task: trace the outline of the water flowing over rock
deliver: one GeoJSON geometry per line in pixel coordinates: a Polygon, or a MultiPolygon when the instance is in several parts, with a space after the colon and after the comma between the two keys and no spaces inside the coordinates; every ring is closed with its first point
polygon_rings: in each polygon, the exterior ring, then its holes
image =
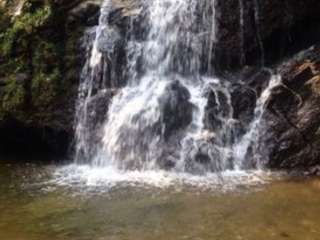
{"type": "Polygon", "coordinates": [[[263,133],[264,143],[270,148],[270,160],[268,167],[275,168],[295,169],[300,168],[305,169],[313,166],[319,164],[320,148],[319,142],[320,94],[319,88],[320,70],[320,54],[320,46],[314,46],[307,50],[300,53],[293,58],[279,66],[279,72],[283,77],[283,83],[276,88],[272,95],[268,104],[268,110],[266,116],[266,129],[269,129],[263,133]]]}
{"type": "Polygon", "coordinates": [[[177,0],[123,1],[121,5],[118,1],[106,0],[102,6],[99,26],[88,32],[88,41],[84,43],[87,47],[87,60],[83,72],[77,111],[76,150],[76,159],[77,163],[86,162],[101,167],[110,165],[123,170],[148,170],[163,169],[200,174],[223,171],[229,169],[244,169],[262,167],[263,156],[257,157],[260,153],[256,145],[260,141],[259,134],[266,103],[271,91],[280,81],[279,77],[270,75],[268,79],[269,83],[258,92],[241,80],[233,81],[214,78],[212,64],[215,61],[213,47],[216,42],[217,29],[215,23],[215,1],[177,0]],[[111,100],[110,90],[115,88],[115,96],[111,100]],[[128,24],[125,28],[118,24],[128,24]]]}
{"type": "Polygon", "coordinates": [[[0,152],[28,152],[32,154],[39,151],[60,156],[65,159],[70,145],[74,142],[77,162],[100,166],[108,164],[121,169],[162,169],[200,173],[260,167],[285,168],[307,167],[319,164],[319,114],[317,89],[319,45],[293,57],[298,52],[320,42],[319,21],[320,2],[316,0],[249,0],[202,0],[163,0],[56,0],[52,1],[30,0],[0,0],[0,152]],[[270,92],[268,86],[278,78],[274,73],[281,75],[283,81],[270,92]],[[271,95],[266,101],[262,100],[265,92],[271,95]],[[77,131],[73,142],[73,127],[77,131]]]}
{"type": "Polygon", "coordinates": [[[217,40],[216,53],[217,60],[215,65],[222,71],[226,69],[232,70],[236,68],[240,68],[245,65],[266,65],[270,66],[286,57],[298,52],[320,41],[319,27],[320,19],[319,11],[320,7],[320,2],[317,0],[307,0],[303,1],[297,0],[283,0],[279,1],[273,0],[216,0],[216,6],[217,10],[216,25],[220,30],[216,36],[217,40]]]}

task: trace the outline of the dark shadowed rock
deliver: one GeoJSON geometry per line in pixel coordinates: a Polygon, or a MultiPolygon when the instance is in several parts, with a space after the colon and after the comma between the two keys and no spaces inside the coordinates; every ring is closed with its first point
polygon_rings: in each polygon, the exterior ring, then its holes
{"type": "Polygon", "coordinates": [[[165,127],[163,135],[167,140],[171,136],[175,134],[180,130],[186,128],[190,124],[192,120],[193,106],[190,102],[190,94],[187,88],[186,88],[177,80],[171,83],[167,86],[163,95],[159,98],[159,102],[161,114],[161,121],[165,127]]]}
{"type": "Polygon", "coordinates": [[[234,88],[231,94],[232,94],[232,103],[234,111],[233,116],[233,118],[237,120],[242,124],[247,127],[253,119],[254,115],[254,111],[256,104],[257,96],[258,96],[256,92],[253,88],[249,88],[249,87],[238,85],[239,86],[234,86],[234,88]]]}
{"type": "Polygon", "coordinates": [[[320,67],[319,63],[320,57],[320,51],[319,47],[315,47],[296,56],[296,57],[279,67],[279,71],[283,78],[283,85],[278,87],[273,93],[270,101],[268,105],[268,111],[266,115],[267,123],[267,131],[264,136],[267,148],[270,150],[270,159],[269,166],[275,168],[306,168],[320,163],[320,105],[320,93],[319,89],[320,79],[320,67]]]}
{"type": "Polygon", "coordinates": [[[260,65],[264,62],[269,65],[283,58],[283,57],[306,48],[320,40],[320,34],[317,30],[320,26],[320,17],[319,13],[320,5],[320,1],[316,0],[307,0],[303,1],[297,0],[227,0],[216,0],[217,15],[218,43],[216,49],[217,64],[220,69],[234,69],[238,66],[246,64],[255,65],[260,65]],[[240,22],[240,2],[242,2],[243,8],[243,28],[241,28],[240,22]]]}
{"type": "Polygon", "coordinates": [[[206,106],[205,109],[205,118],[204,120],[205,124],[205,128],[210,130],[212,131],[216,131],[220,129],[226,120],[230,115],[232,111],[230,104],[231,98],[230,100],[231,97],[228,92],[224,91],[226,90],[222,88],[220,88],[213,83],[212,83],[210,87],[207,90],[207,97],[208,101],[206,106]]]}

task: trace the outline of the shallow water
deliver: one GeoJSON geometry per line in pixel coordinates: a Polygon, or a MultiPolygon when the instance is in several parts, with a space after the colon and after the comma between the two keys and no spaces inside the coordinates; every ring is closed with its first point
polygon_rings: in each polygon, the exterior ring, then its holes
{"type": "Polygon", "coordinates": [[[164,174],[159,174],[159,182],[155,173],[142,175],[134,174],[126,179],[121,175],[104,176],[103,178],[86,181],[92,175],[103,175],[103,171],[89,170],[85,168],[78,170],[74,167],[62,168],[54,166],[44,166],[32,164],[2,163],[0,167],[0,239],[11,240],[123,240],[165,239],[170,240],[186,239],[253,240],[293,239],[300,240],[320,240],[320,179],[299,179],[277,174],[249,173],[247,177],[242,173],[215,178],[207,176],[209,180],[204,184],[205,178],[194,178],[191,182],[181,180],[189,177],[187,176],[173,178],[164,174]],[[160,181],[167,181],[164,185],[160,185],[160,181]],[[213,183],[219,179],[219,183],[213,183]]]}

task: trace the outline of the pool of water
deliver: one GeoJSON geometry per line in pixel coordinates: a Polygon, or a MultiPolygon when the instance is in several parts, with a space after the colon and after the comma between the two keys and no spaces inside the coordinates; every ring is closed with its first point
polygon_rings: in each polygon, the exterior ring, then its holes
{"type": "Polygon", "coordinates": [[[165,173],[130,174],[120,173],[116,174],[105,169],[100,170],[74,166],[62,167],[47,165],[12,163],[1,162],[0,170],[0,239],[7,240],[177,240],[213,240],[270,240],[277,239],[320,240],[320,179],[291,177],[277,173],[241,173],[216,176],[196,177],[184,175],[175,177],[165,173]]]}

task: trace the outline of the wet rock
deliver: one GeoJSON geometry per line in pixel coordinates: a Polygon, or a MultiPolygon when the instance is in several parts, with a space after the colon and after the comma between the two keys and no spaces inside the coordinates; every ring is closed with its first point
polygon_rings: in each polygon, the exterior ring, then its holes
{"type": "Polygon", "coordinates": [[[256,94],[258,96],[260,96],[262,92],[267,86],[272,75],[272,70],[267,68],[263,68],[249,67],[247,65],[241,73],[241,78],[244,83],[245,83],[247,88],[251,88],[256,94]]]}
{"type": "Polygon", "coordinates": [[[79,162],[84,162],[90,158],[92,158],[96,150],[100,143],[100,139],[104,132],[103,129],[103,125],[107,118],[107,114],[109,107],[110,102],[112,98],[116,93],[116,90],[103,89],[98,92],[94,96],[87,100],[87,102],[81,102],[87,106],[77,106],[80,107],[85,107],[87,112],[86,116],[80,115],[79,118],[83,118],[81,119],[82,124],[81,129],[77,129],[77,131],[83,131],[82,128],[86,131],[81,133],[86,140],[86,144],[85,149],[81,148],[77,153],[77,157],[79,162]],[[92,152],[84,152],[89,150],[92,152]]]}
{"type": "Polygon", "coordinates": [[[232,169],[232,163],[231,158],[222,151],[217,144],[216,139],[214,134],[205,134],[204,136],[200,136],[197,138],[191,138],[186,141],[185,146],[186,151],[184,155],[185,164],[184,169],[188,172],[199,175],[202,175],[208,172],[220,172],[226,169],[232,169]]]}
{"type": "Polygon", "coordinates": [[[236,85],[233,90],[231,94],[232,96],[232,103],[234,111],[233,114],[233,118],[239,121],[239,122],[245,126],[248,126],[253,119],[254,115],[254,111],[256,104],[257,99],[257,95],[256,91],[252,88],[247,87],[242,85],[236,85]]]}
{"type": "MultiPolygon", "coordinates": [[[[29,82],[24,86],[30,102],[35,101],[38,105],[23,104],[19,109],[12,108],[3,119],[1,111],[0,129],[8,129],[0,133],[2,141],[18,138],[20,143],[27,143],[29,134],[38,139],[42,130],[46,133],[41,138],[49,147],[51,139],[55,139],[54,149],[66,149],[63,139],[71,139],[73,132],[73,119],[77,94],[79,74],[86,54],[80,54],[78,43],[86,28],[97,25],[101,0],[58,0],[46,1],[53,13],[37,31],[21,39],[21,44],[17,44],[13,52],[17,60],[24,56],[23,63],[27,63],[28,73],[40,73],[33,85],[29,82]],[[57,79],[53,89],[59,89],[49,95],[45,95],[37,101],[30,98],[35,92],[48,93],[49,86],[48,76],[57,79]],[[19,134],[6,128],[18,126],[24,134],[19,134]],[[31,86],[36,86],[39,82],[46,87],[31,91],[31,86]],[[51,72],[54,64],[57,71],[51,72]],[[39,64],[35,66],[37,56],[39,64]],[[37,49],[38,45],[45,47],[37,49]],[[34,54],[34,49],[39,50],[34,54]],[[43,70],[42,65],[47,65],[43,70]]],[[[216,0],[217,43],[215,47],[215,64],[223,70],[228,69],[233,70],[242,64],[261,65],[264,60],[269,64],[320,39],[318,31],[314,30],[320,25],[319,0],[290,0],[244,1],[244,21],[243,40],[241,36],[239,0],[216,0]]],[[[268,111],[265,117],[268,126],[264,135],[266,146],[270,152],[270,166],[275,168],[286,167],[299,167],[316,164],[319,160],[320,133],[319,94],[320,90],[319,61],[319,46],[299,55],[279,68],[284,84],[276,89],[268,105],[268,111]]],[[[142,0],[112,0],[113,5],[107,20],[112,28],[103,33],[104,37],[99,49],[105,52],[103,63],[94,79],[96,83],[112,89],[124,86],[128,77],[123,68],[127,57],[124,45],[129,24],[133,29],[132,37],[142,43],[145,39],[145,32],[141,26],[146,19],[142,0]]],[[[252,120],[255,99],[264,88],[270,73],[264,69],[260,71],[247,69],[240,84],[233,84],[231,97],[219,90],[208,92],[208,104],[206,108],[205,125],[207,129],[217,132],[225,120],[229,118],[232,112],[227,103],[230,97],[235,110],[233,115],[239,131],[252,120]]],[[[165,124],[164,137],[169,139],[190,124],[194,108],[190,102],[189,91],[177,81],[167,87],[164,97],[159,99],[162,113],[161,120],[165,124]]],[[[105,114],[110,96],[99,93],[94,88],[94,95],[89,107],[95,122],[102,122],[98,113],[105,114]]],[[[192,159],[201,166],[209,164],[208,152],[213,151],[212,156],[216,154],[214,149],[200,144],[199,150],[194,152],[192,159]]],[[[11,95],[21,88],[21,83],[27,82],[24,73],[18,73],[15,80],[18,84],[12,87],[11,95]]],[[[170,149],[165,165],[169,168],[174,165],[175,151],[170,149]]],[[[22,1],[2,1],[3,6],[7,7],[7,3],[14,3],[9,6],[9,16],[13,13],[17,3],[22,1]]],[[[3,78],[2,70],[0,84],[2,90],[7,83],[7,78],[3,78]]],[[[177,140],[172,141],[172,146],[177,146],[177,140]]],[[[8,63],[1,59],[0,66],[8,63]]],[[[17,74],[13,69],[8,75],[17,74]]],[[[44,5],[39,1],[32,1],[39,5],[44,5]]],[[[183,47],[183,51],[189,51],[183,47]]]]}
{"type": "Polygon", "coordinates": [[[190,102],[190,94],[187,88],[182,85],[177,79],[167,86],[163,95],[159,98],[159,102],[161,115],[161,122],[164,126],[163,134],[166,140],[167,139],[178,131],[187,127],[191,123],[192,119],[193,110],[193,106],[190,102]]]}
{"type": "Polygon", "coordinates": [[[112,98],[115,94],[115,90],[102,90],[93,97],[91,98],[87,104],[88,115],[87,115],[89,119],[87,121],[88,123],[92,123],[93,125],[89,127],[88,126],[89,132],[92,132],[96,130],[94,129],[99,129],[96,125],[100,125],[105,121],[108,108],[109,104],[112,98]]]}
{"type": "Polygon", "coordinates": [[[320,56],[319,51],[319,47],[315,47],[297,56],[279,67],[279,71],[283,77],[283,84],[274,90],[268,105],[268,110],[266,114],[267,131],[264,135],[264,139],[266,146],[270,151],[270,157],[269,166],[275,168],[307,168],[311,166],[319,164],[320,154],[320,137],[319,133],[320,123],[320,93],[317,88],[318,84],[318,77],[320,73],[320,66],[318,63],[320,56]]]}
{"type": "Polygon", "coordinates": [[[318,12],[320,8],[320,2],[317,0],[308,0],[304,1],[294,0],[285,0],[281,1],[275,0],[267,0],[263,1],[253,0],[248,1],[244,0],[231,0],[227,1],[223,0],[216,0],[217,15],[216,19],[217,25],[217,36],[218,42],[216,48],[216,57],[218,60],[218,67],[221,69],[234,69],[240,66],[247,65],[260,65],[264,62],[268,65],[283,58],[310,46],[320,40],[320,33],[314,29],[319,28],[320,22],[320,16],[318,12]],[[242,2],[243,8],[243,29],[240,24],[240,2],[242,2]]]}
{"type": "Polygon", "coordinates": [[[207,95],[208,101],[206,106],[205,109],[205,117],[204,121],[205,125],[205,128],[210,130],[214,132],[218,131],[231,116],[231,114],[232,110],[230,105],[231,97],[228,92],[225,91],[225,89],[219,87],[214,84],[210,84],[212,85],[208,88],[207,95]]]}
{"type": "MultiPolygon", "coordinates": [[[[312,167],[310,170],[309,168],[308,175],[316,176],[320,176],[320,166],[316,166],[312,167]]],[[[317,188],[320,189],[320,182],[319,179],[316,183],[317,188]]]]}
{"type": "Polygon", "coordinates": [[[116,44],[121,40],[121,36],[117,30],[118,29],[110,28],[105,28],[107,29],[102,29],[102,30],[97,38],[98,40],[97,39],[98,44],[97,47],[99,51],[105,53],[110,54],[114,51],[114,47],[118,45],[116,44]]]}
{"type": "Polygon", "coordinates": [[[67,20],[69,24],[76,24],[77,21],[82,21],[87,26],[93,26],[97,24],[98,22],[99,17],[100,13],[100,8],[103,1],[101,0],[77,0],[79,1],[72,0],[74,1],[69,1],[65,3],[60,3],[63,8],[67,9],[68,13],[68,18],[67,20]]]}

